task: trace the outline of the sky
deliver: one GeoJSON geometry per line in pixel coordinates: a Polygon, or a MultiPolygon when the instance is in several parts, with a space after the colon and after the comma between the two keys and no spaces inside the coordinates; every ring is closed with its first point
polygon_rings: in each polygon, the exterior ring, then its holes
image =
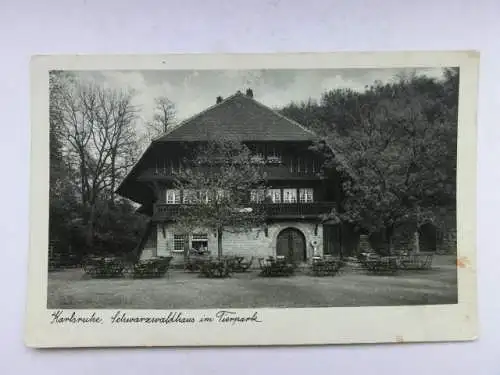
{"type": "Polygon", "coordinates": [[[215,104],[217,96],[227,97],[239,90],[245,92],[248,87],[253,90],[255,99],[270,107],[282,107],[293,101],[302,101],[310,98],[318,100],[325,91],[340,88],[348,88],[361,91],[378,80],[384,83],[389,82],[399,75],[415,73],[438,78],[442,76],[442,68],[409,69],[356,69],[290,70],[164,70],[132,71],[86,71],[74,72],[79,80],[93,82],[111,88],[133,90],[134,94],[133,104],[138,108],[141,122],[149,121],[153,117],[156,96],[165,96],[176,105],[176,122],[184,120],[215,104]]]}

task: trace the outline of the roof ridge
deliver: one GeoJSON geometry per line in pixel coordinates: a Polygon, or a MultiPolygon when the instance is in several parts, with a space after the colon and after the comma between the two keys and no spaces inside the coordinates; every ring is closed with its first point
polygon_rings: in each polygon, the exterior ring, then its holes
{"type": "Polygon", "coordinates": [[[272,113],[278,117],[301,129],[303,131],[315,137],[319,137],[315,132],[307,128],[301,124],[294,120],[281,114],[277,111],[270,107],[260,102],[254,98],[244,94],[240,91],[237,91],[236,93],[229,96],[221,101],[186,119],[174,127],[151,140],[152,143],[159,141],[173,132],[186,125],[201,116],[223,104],[237,97],[241,97],[251,101],[258,106],[272,113]]]}
{"type": "Polygon", "coordinates": [[[236,93],[231,95],[224,99],[220,102],[212,105],[198,113],[182,121],[174,127],[158,136],[152,139],[151,142],[153,142],[157,141],[166,136],[175,130],[176,130],[197,118],[201,116],[207,112],[219,106],[225,102],[237,96],[242,95],[240,91],[236,93]]]}

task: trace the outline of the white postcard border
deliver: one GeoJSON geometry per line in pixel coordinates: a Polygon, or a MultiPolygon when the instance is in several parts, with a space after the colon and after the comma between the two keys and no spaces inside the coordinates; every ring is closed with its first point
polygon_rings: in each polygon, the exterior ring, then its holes
{"type": "MultiPolygon", "coordinates": [[[[437,52],[415,52],[261,54],[225,54],[117,55],[35,56],[31,63],[31,112],[30,237],[25,342],[29,347],[178,346],[223,346],[332,344],[403,342],[456,341],[476,339],[478,333],[476,295],[476,118],[479,54],[473,51],[437,52]],[[64,310],[64,314],[95,315],[102,319],[102,323],[88,324],[51,324],[51,315],[56,311],[47,309],[49,178],[49,111],[48,70],[90,70],[207,69],[211,70],[234,69],[322,69],[345,68],[446,67],[460,66],[457,187],[458,247],[458,305],[442,305],[374,307],[349,307],[289,309],[230,309],[241,316],[251,316],[256,313],[259,321],[237,324],[219,323],[216,318],[212,323],[111,323],[111,318],[119,310],[64,310]]],[[[178,312],[197,321],[203,316],[212,316],[219,310],[120,310],[130,316],[159,317],[178,312]]]]}

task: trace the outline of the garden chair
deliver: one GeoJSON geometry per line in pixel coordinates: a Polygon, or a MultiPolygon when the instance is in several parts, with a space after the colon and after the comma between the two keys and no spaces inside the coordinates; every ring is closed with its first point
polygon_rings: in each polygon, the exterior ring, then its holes
{"type": "Polygon", "coordinates": [[[407,270],[423,270],[431,268],[433,258],[433,254],[428,254],[420,253],[418,254],[411,254],[405,255],[400,257],[401,268],[407,270]]]}
{"type": "Polygon", "coordinates": [[[313,260],[312,265],[312,272],[314,276],[333,276],[337,275],[343,263],[340,259],[336,259],[332,257],[325,258],[313,260]]]}
{"type": "Polygon", "coordinates": [[[108,257],[91,257],[86,260],[83,265],[84,272],[88,275],[93,278],[112,278],[121,277],[125,268],[125,265],[122,260],[116,258],[108,257]]]}
{"type": "Polygon", "coordinates": [[[217,259],[213,260],[208,260],[202,263],[200,270],[200,275],[205,277],[212,278],[224,278],[230,276],[231,269],[229,263],[226,259],[217,259]]]}
{"type": "Polygon", "coordinates": [[[246,262],[244,257],[242,257],[236,256],[233,260],[231,267],[233,272],[244,272],[250,268],[253,262],[254,257],[253,256],[247,261],[246,262]]]}
{"type": "Polygon", "coordinates": [[[273,259],[269,259],[266,263],[266,261],[261,262],[261,276],[273,277],[286,276],[290,276],[294,274],[295,268],[293,264],[286,262],[286,260],[273,259]]]}
{"type": "Polygon", "coordinates": [[[194,272],[200,271],[201,268],[204,262],[210,260],[210,256],[204,255],[190,255],[186,260],[184,265],[184,269],[185,271],[194,272]]]}
{"type": "Polygon", "coordinates": [[[390,256],[385,257],[381,257],[369,259],[365,261],[365,266],[368,271],[375,274],[382,274],[393,273],[397,272],[400,267],[399,264],[398,257],[390,256]]]}
{"type": "Polygon", "coordinates": [[[252,256],[249,260],[245,262],[246,261],[240,262],[240,266],[243,272],[247,271],[252,265],[253,263],[254,257],[252,256]]]}
{"type": "Polygon", "coordinates": [[[159,278],[165,276],[169,268],[172,257],[159,257],[151,259],[144,260],[137,262],[133,267],[133,278],[159,278]]]}

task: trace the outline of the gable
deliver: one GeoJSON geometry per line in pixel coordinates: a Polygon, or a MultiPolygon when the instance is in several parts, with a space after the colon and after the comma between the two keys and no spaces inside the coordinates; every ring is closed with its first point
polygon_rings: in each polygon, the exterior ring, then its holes
{"type": "Polygon", "coordinates": [[[241,93],[237,93],[218,104],[185,121],[168,133],[155,140],[157,142],[207,141],[221,138],[229,140],[246,141],[313,141],[318,138],[314,133],[306,129],[296,122],[281,115],[272,109],[241,93]]]}

